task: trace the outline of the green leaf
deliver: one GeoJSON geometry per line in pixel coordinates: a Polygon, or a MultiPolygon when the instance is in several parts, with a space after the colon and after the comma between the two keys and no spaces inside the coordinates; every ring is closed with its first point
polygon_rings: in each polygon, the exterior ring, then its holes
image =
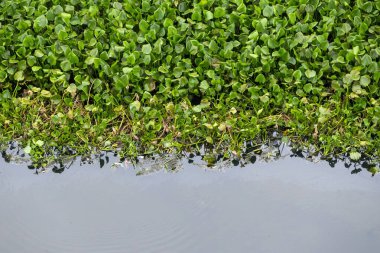
{"type": "Polygon", "coordinates": [[[35,49],[34,55],[39,58],[43,57],[45,55],[41,50],[37,49],[36,51],[35,49]]]}
{"type": "Polygon", "coordinates": [[[165,15],[165,13],[163,9],[162,8],[158,8],[154,13],[154,15],[156,19],[157,20],[159,21],[163,19],[165,15]]]}
{"type": "Polygon", "coordinates": [[[133,112],[137,112],[139,111],[141,107],[141,103],[139,101],[136,101],[132,102],[129,106],[130,111],[133,112]]]}
{"type": "Polygon", "coordinates": [[[158,72],[159,71],[162,73],[168,73],[169,71],[167,67],[165,66],[161,66],[158,68],[158,72]]]}
{"type": "Polygon", "coordinates": [[[360,85],[364,87],[368,86],[371,82],[371,80],[369,76],[367,75],[365,76],[361,76],[360,79],[360,85]]]}
{"type": "Polygon", "coordinates": [[[355,93],[360,95],[361,93],[362,95],[362,91],[363,91],[361,86],[357,84],[354,84],[352,87],[352,91],[355,93]]]}
{"type": "Polygon", "coordinates": [[[76,54],[72,51],[67,55],[67,57],[68,61],[73,65],[75,65],[79,63],[79,59],[76,54]]]}
{"type": "Polygon", "coordinates": [[[142,52],[145,54],[150,54],[152,50],[152,48],[150,44],[144,44],[142,47],[142,52]]]}
{"type": "Polygon", "coordinates": [[[268,47],[272,49],[277,48],[279,46],[277,42],[278,41],[276,41],[273,39],[269,39],[268,42],[268,47]]]}
{"type": "Polygon", "coordinates": [[[168,29],[168,35],[169,37],[173,37],[173,36],[178,34],[178,33],[177,29],[173,26],[169,26],[168,29]]]}
{"type": "Polygon", "coordinates": [[[363,22],[363,24],[362,22],[359,28],[360,35],[361,34],[365,34],[366,33],[368,29],[368,25],[367,24],[363,22]]]}
{"type": "Polygon", "coordinates": [[[288,15],[290,23],[293,25],[295,24],[297,18],[296,13],[292,12],[294,13],[289,13],[288,15]]]}
{"type": "Polygon", "coordinates": [[[361,158],[361,154],[359,152],[353,151],[349,154],[351,160],[356,161],[357,161],[361,158]]]}
{"type": "Polygon", "coordinates": [[[205,16],[205,20],[208,21],[213,19],[214,17],[213,13],[212,12],[207,10],[204,15],[205,16]]]}
{"type": "Polygon", "coordinates": [[[46,15],[42,15],[38,17],[34,20],[34,28],[39,30],[47,26],[48,25],[48,21],[46,17],[44,16],[46,15]]]}
{"type": "Polygon", "coordinates": [[[262,95],[264,96],[260,96],[259,98],[262,103],[266,103],[270,100],[269,99],[268,95],[262,95]]]}
{"type": "Polygon", "coordinates": [[[373,6],[371,2],[367,2],[363,4],[361,8],[362,9],[368,13],[371,13],[373,9],[373,6]]]}
{"type": "Polygon", "coordinates": [[[62,19],[65,23],[66,25],[70,25],[71,14],[63,12],[60,14],[62,19]]]}
{"type": "Polygon", "coordinates": [[[308,83],[306,84],[305,84],[303,88],[305,92],[310,93],[312,90],[312,84],[308,83]]]}
{"type": "Polygon", "coordinates": [[[0,82],[4,82],[7,78],[7,76],[8,76],[6,71],[0,70],[0,82]]]}
{"type": "Polygon", "coordinates": [[[238,6],[237,11],[237,12],[242,13],[246,13],[247,9],[246,10],[246,5],[243,3],[242,3],[238,6]]]}
{"type": "Polygon", "coordinates": [[[274,14],[273,7],[272,7],[268,5],[263,9],[263,15],[266,17],[270,17],[274,14]]]}
{"type": "Polygon", "coordinates": [[[211,51],[215,52],[219,50],[219,47],[217,43],[213,40],[211,40],[209,44],[209,49],[210,47],[211,51]]]}
{"type": "Polygon", "coordinates": [[[139,27],[140,31],[144,32],[142,33],[147,33],[149,28],[149,24],[146,20],[142,19],[141,19],[139,23],[139,27]]]}
{"type": "Polygon", "coordinates": [[[264,75],[263,74],[259,74],[255,79],[256,82],[262,83],[262,84],[266,82],[266,79],[264,75]]]}
{"type": "Polygon", "coordinates": [[[92,65],[94,63],[95,57],[92,57],[90,56],[86,58],[85,63],[85,64],[90,65],[92,65]]]}
{"type": "Polygon", "coordinates": [[[23,149],[25,154],[30,154],[31,150],[32,150],[30,146],[29,145],[27,146],[23,149]]]}
{"type": "Polygon", "coordinates": [[[34,43],[34,37],[32,35],[29,35],[25,36],[25,37],[23,41],[23,46],[26,47],[33,47],[34,43]]]}
{"type": "Polygon", "coordinates": [[[168,18],[165,18],[164,23],[163,21],[163,25],[165,28],[169,28],[168,27],[173,25],[173,20],[168,18]]]}
{"type": "Polygon", "coordinates": [[[293,72],[293,76],[296,80],[300,80],[302,76],[302,72],[299,70],[297,70],[293,72]]]}
{"type": "Polygon", "coordinates": [[[200,83],[200,87],[199,85],[201,91],[204,93],[209,89],[209,85],[207,81],[205,80],[204,80],[200,83]]]}
{"type": "Polygon", "coordinates": [[[144,12],[148,12],[151,6],[149,0],[145,0],[143,1],[142,2],[142,11],[144,12]]]}
{"type": "Polygon", "coordinates": [[[17,81],[23,81],[24,79],[24,72],[22,71],[17,71],[14,75],[14,79],[17,81]]]}
{"type": "Polygon", "coordinates": [[[61,69],[66,72],[67,71],[71,70],[71,63],[67,60],[65,60],[61,62],[60,65],[61,69]]]}
{"type": "Polygon", "coordinates": [[[361,59],[361,63],[362,61],[363,66],[367,66],[371,64],[372,62],[372,58],[367,54],[365,54],[361,59]]]}
{"type": "Polygon", "coordinates": [[[193,106],[192,109],[193,111],[198,113],[202,111],[203,107],[200,105],[196,105],[198,106],[193,106]]]}
{"type": "Polygon", "coordinates": [[[44,97],[48,98],[52,97],[52,93],[51,95],[50,91],[44,90],[42,90],[40,94],[43,98],[44,97]]]}
{"type": "Polygon", "coordinates": [[[35,143],[37,146],[42,147],[44,145],[44,141],[41,140],[37,140],[35,143]]]}
{"type": "Polygon", "coordinates": [[[225,8],[221,7],[216,7],[214,11],[214,18],[220,18],[225,16],[226,14],[225,8]]]}
{"type": "Polygon", "coordinates": [[[305,74],[307,78],[312,78],[316,76],[316,71],[312,70],[309,70],[309,69],[305,71],[305,74]]]}
{"type": "Polygon", "coordinates": [[[202,14],[200,9],[196,8],[195,8],[193,13],[191,17],[192,20],[195,21],[202,21],[202,14]]]}
{"type": "Polygon", "coordinates": [[[66,91],[70,93],[75,95],[75,94],[77,91],[77,86],[75,84],[71,84],[67,87],[66,91]]]}

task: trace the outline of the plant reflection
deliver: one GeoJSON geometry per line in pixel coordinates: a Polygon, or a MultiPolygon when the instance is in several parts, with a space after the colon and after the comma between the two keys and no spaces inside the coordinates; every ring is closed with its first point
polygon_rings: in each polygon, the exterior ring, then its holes
{"type": "Polygon", "coordinates": [[[205,145],[195,152],[185,152],[178,154],[150,154],[139,156],[135,158],[120,158],[116,152],[103,151],[97,154],[78,157],[74,150],[65,148],[56,151],[54,155],[49,156],[43,161],[31,161],[29,156],[25,154],[17,142],[11,142],[5,145],[0,146],[0,150],[2,158],[6,163],[19,164],[24,164],[36,174],[48,172],[61,173],[69,169],[77,159],[80,159],[80,165],[98,163],[101,169],[111,161],[110,156],[119,160],[118,162],[113,162],[110,167],[114,169],[122,167],[126,169],[133,168],[138,176],[147,175],[161,171],[165,171],[170,173],[174,173],[182,170],[184,161],[209,170],[223,170],[235,166],[245,167],[248,164],[253,164],[258,161],[265,162],[270,162],[282,159],[288,156],[297,158],[301,158],[316,163],[322,161],[327,162],[330,167],[334,167],[339,163],[343,163],[345,168],[349,169],[352,174],[356,174],[364,170],[370,172],[373,176],[379,172],[379,161],[370,159],[369,156],[361,155],[360,160],[352,160],[348,154],[337,156],[326,156],[315,151],[311,148],[308,149],[283,142],[277,138],[257,146],[254,142],[246,142],[244,147],[241,153],[234,151],[222,152],[205,145]]]}

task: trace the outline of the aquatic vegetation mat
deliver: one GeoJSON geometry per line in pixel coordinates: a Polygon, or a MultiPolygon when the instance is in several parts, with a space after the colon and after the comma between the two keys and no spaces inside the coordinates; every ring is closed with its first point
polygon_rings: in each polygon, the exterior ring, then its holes
{"type": "Polygon", "coordinates": [[[0,5],[0,143],[17,139],[35,162],[68,148],[80,154],[97,150],[114,150],[125,156],[197,149],[206,143],[222,154],[241,156],[245,141],[265,142],[274,132],[279,133],[285,142],[290,141],[325,155],[347,155],[352,161],[366,157],[379,157],[380,121],[379,81],[380,1],[320,0],[261,1],[223,0],[182,1],[176,0],[111,1],[107,0],[1,0],[0,5]]]}

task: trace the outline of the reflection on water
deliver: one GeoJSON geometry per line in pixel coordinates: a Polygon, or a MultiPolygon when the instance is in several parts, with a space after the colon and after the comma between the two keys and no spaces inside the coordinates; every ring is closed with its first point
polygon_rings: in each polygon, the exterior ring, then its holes
{"type": "Polygon", "coordinates": [[[27,164],[19,164],[13,158],[0,162],[0,252],[215,252],[346,252],[377,252],[380,247],[380,203],[378,199],[380,192],[380,177],[365,173],[352,175],[346,170],[344,162],[329,162],[336,167],[332,168],[325,162],[309,162],[304,158],[307,154],[279,146],[277,150],[256,150],[238,159],[226,159],[222,156],[211,156],[188,154],[183,158],[174,155],[141,157],[136,160],[120,159],[109,152],[90,158],[73,158],[62,161],[62,165],[52,164],[43,169],[61,173],[42,173],[42,168],[33,168],[39,175],[31,174],[26,168],[27,164]],[[135,176],[141,174],[150,176],[135,176]]]}
{"type": "MultiPolygon", "coordinates": [[[[211,169],[219,169],[234,166],[238,166],[243,167],[249,164],[254,164],[257,160],[268,162],[279,160],[288,157],[294,157],[301,158],[314,163],[321,162],[325,162],[331,167],[335,167],[338,163],[350,170],[351,174],[356,174],[360,172],[364,169],[371,173],[373,176],[379,172],[379,160],[374,160],[367,156],[362,155],[360,160],[356,161],[351,160],[348,155],[342,155],[338,157],[324,156],[310,149],[301,148],[296,146],[289,146],[279,140],[273,140],[264,145],[255,145],[250,142],[247,142],[243,151],[240,155],[233,152],[223,154],[219,153],[214,153],[212,149],[203,148],[200,152],[192,153],[149,155],[140,156],[132,159],[122,158],[112,164],[112,168],[123,167],[132,167],[137,170],[136,175],[147,175],[161,170],[165,170],[171,172],[176,172],[182,170],[182,162],[186,160],[187,162],[211,169]],[[201,158],[201,163],[194,163],[194,158],[201,158]]],[[[77,159],[80,159],[80,164],[97,164],[101,168],[110,163],[110,157],[114,158],[118,155],[113,152],[101,152],[97,155],[77,157],[74,150],[68,149],[64,149],[58,152],[47,161],[42,161],[38,163],[31,163],[28,156],[24,153],[22,148],[17,145],[17,142],[10,142],[9,145],[1,150],[1,155],[5,162],[16,164],[28,164],[28,168],[38,173],[51,171],[55,173],[61,173],[70,168],[77,159]]]]}

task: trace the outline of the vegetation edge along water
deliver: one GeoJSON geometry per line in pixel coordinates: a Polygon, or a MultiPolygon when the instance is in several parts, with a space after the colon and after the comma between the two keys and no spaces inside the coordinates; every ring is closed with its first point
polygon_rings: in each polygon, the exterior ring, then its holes
{"type": "Polygon", "coordinates": [[[252,0],[204,0],[198,1],[180,0],[128,0],[122,1],[98,0],[1,0],[0,5],[0,142],[18,141],[33,161],[42,165],[54,155],[73,149],[78,155],[98,150],[117,150],[121,156],[129,156],[196,149],[205,144],[212,146],[214,151],[229,156],[240,156],[246,142],[251,140],[259,145],[269,139],[273,133],[280,133],[282,139],[313,150],[325,156],[347,155],[353,160],[369,156],[377,164],[380,151],[379,114],[380,1],[292,0],[288,1],[252,0]]]}

